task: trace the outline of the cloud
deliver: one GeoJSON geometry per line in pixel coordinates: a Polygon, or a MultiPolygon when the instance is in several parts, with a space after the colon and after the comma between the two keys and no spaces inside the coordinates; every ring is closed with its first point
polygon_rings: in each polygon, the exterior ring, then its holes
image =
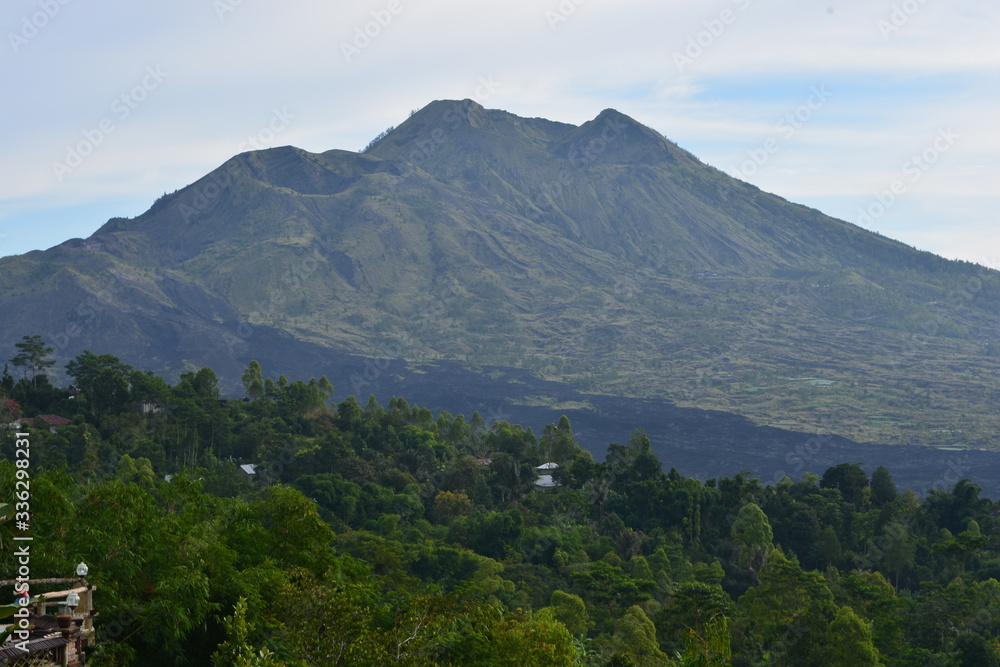
{"type": "MultiPolygon", "coordinates": [[[[1000,98],[1000,54],[993,35],[1000,8],[984,0],[956,3],[925,2],[901,18],[892,12],[912,3],[862,0],[797,3],[790,0],[715,0],[705,3],[651,0],[514,0],[502,4],[440,0],[367,0],[356,2],[221,0],[228,12],[205,0],[185,0],[157,5],[110,0],[96,5],[67,2],[32,38],[0,60],[0,71],[12,91],[0,168],[0,233],[8,233],[0,252],[20,252],[38,245],[11,226],[23,220],[25,201],[58,202],[65,213],[63,224],[40,212],[39,223],[49,228],[89,230],[100,224],[88,202],[149,200],[193,181],[236,153],[240,144],[266,124],[274,108],[287,108],[296,118],[272,145],[292,144],[316,152],[333,148],[360,149],[375,135],[433,99],[472,97],[481,76],[503,82],[486,106],[578,124],[612,106],[648,124],[713,165],[729,172],[771,137],[781,145],[748,180],[791,199],[806,201],[862,201],[897,174],[903,161],[941,126],[954,125],[964,138],[913,196],[912,228],[926,229],[949,217],[946,202],[968,198],[946,234],[921,237],[954,249],[961,237],[984,242],[980,230],[993,219],[1000,195],[991,194],[1000,162],[1000,133],[994,123],[1000,98]],[[51,166],[110,116],[116,127],[78,168],[59,181],[51,166]],[[827,85],[835,96],[790,137],[774,129],[779,119],[798,108],[815,85],[827,85]],[[147,66],[167,70],[171,75],[124,119],[115,118],[111,104],[140,83],[147,66]],[[692,60],[679,70],[677,53],[692,60]],[[360,50],[348,59],[344,44],[360,50]]],[[[15,35],[40,6],[34,1],[5,2],[0,25],[15,35]]]]}

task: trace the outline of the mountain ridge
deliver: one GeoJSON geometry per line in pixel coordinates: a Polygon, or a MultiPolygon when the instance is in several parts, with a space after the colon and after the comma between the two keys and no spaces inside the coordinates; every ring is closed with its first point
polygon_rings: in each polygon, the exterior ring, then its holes
{"type": "Polygon", "coordinates": [[[336,149],[316,154],[289,146],[241,153],[189,186],[162,197],[136,219],[113,218],[88,239],[73,239],[48,250],[0,260],[8,285],[0,297],[0,351],[28,332],[42,331],[64,360],[85,348],[102,349],[109,338],[122,346],[111,350],[134,364],[172,374],[210,364],[235,391],[241,368],[255,355],[272,354],[256,345],[253,335],[376,359],[393,349],[413,367],[444,358],[475,366],[519,367],[586,391],[670,399],[680,404],[732,411],[766,424],[801,428],[818,407],[848,437],[878,441],[992,445],[991,430],[1000,423],[989,403],[999,394],[988,373],[999,368],[990,348],[1000,321],[1000,283],[995,272],[936,257],[732,179],[626,115],[609,108],[579,126],[487,109],[470,100],[429,103],[360,154],[336,149]],[[952,414],[960,406],[976,417],[959,430],[952,414]]]}

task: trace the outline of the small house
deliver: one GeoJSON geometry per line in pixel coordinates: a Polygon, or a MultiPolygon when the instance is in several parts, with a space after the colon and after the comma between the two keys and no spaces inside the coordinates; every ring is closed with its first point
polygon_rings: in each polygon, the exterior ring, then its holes
{"type": "Polygon", "coordinates": [[[552,473],[560,466],[553,462],[548,462],[534,468],[538,476],[534,484],[540,488],[554,488],[561,485],[553,478],[552,473]]]}
{"type": "Polygon", "coordinates": [[[45,414],[32,418],[21,418],[14,423],[19,427],[22,425],[37,427],[42,427],[47,424],[50,433],[57,434],[57,427],[72,424],[71,420],[57,415],[49,414],[45,414]]]}

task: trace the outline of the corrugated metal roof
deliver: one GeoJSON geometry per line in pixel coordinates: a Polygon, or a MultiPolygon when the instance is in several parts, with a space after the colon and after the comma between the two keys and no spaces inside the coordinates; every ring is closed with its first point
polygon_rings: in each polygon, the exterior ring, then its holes
{"type": "Polygon", "coordinates": [[[66,646],[69,641],[59,633],[39,639],[29,640],[26,647],[29,650],[26,653],[16,646],[14,642],[10,641],[0,649],[0,659],[8,660],[22,657],[29,654],[66,646]]]}

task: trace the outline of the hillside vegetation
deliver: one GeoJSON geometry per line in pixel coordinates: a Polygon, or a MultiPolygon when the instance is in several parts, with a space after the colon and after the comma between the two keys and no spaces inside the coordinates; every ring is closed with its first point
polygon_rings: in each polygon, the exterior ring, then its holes
{"type": "MultiPolygon", "coordinates": [[[[1000,654],[1000,545],[996,505],[966,479],[921,498],[897,491],[889,470],[880,468],[870,477],[853,462],[833,466],[822,475],[765,485],[745,474],[702,482],[663,469],[641,430],[598,461],[578,447],[568,418],[536,434],[517,425],[431,412],[403,400],[327,403],[333,389],[325,379],[305,381],[270,377],[254,362],[242,374],[248,401],[220,399],[216,374],[208,368],[184,374],[176,385],[108,356],[86,352],[70,361],[74,390],[52,387],[45,376],[0,382],[2,423],[28,415],[60,414],[73,422],[50,430],[41,418],[23,431],[30,446],[30,526],[17,525],[11,505],[0,505],[0,539],[8,571],[13,571],[12,536],[33,536],[32,573],[63,576],[84,560],[96,592],[98,647],[90,665],[106,666],[507,665],[531,666],[796,665],[997,665],[1000,654]],[[554,461],[556,488],[536,487],[536,465],[554,461]],[[257,465],[251,476],[239,464],[257,465]]],[[[16,471],[13,449],[28,447],[8,437],[0,443],[0,498],[12,497],[16,471]]]]}

